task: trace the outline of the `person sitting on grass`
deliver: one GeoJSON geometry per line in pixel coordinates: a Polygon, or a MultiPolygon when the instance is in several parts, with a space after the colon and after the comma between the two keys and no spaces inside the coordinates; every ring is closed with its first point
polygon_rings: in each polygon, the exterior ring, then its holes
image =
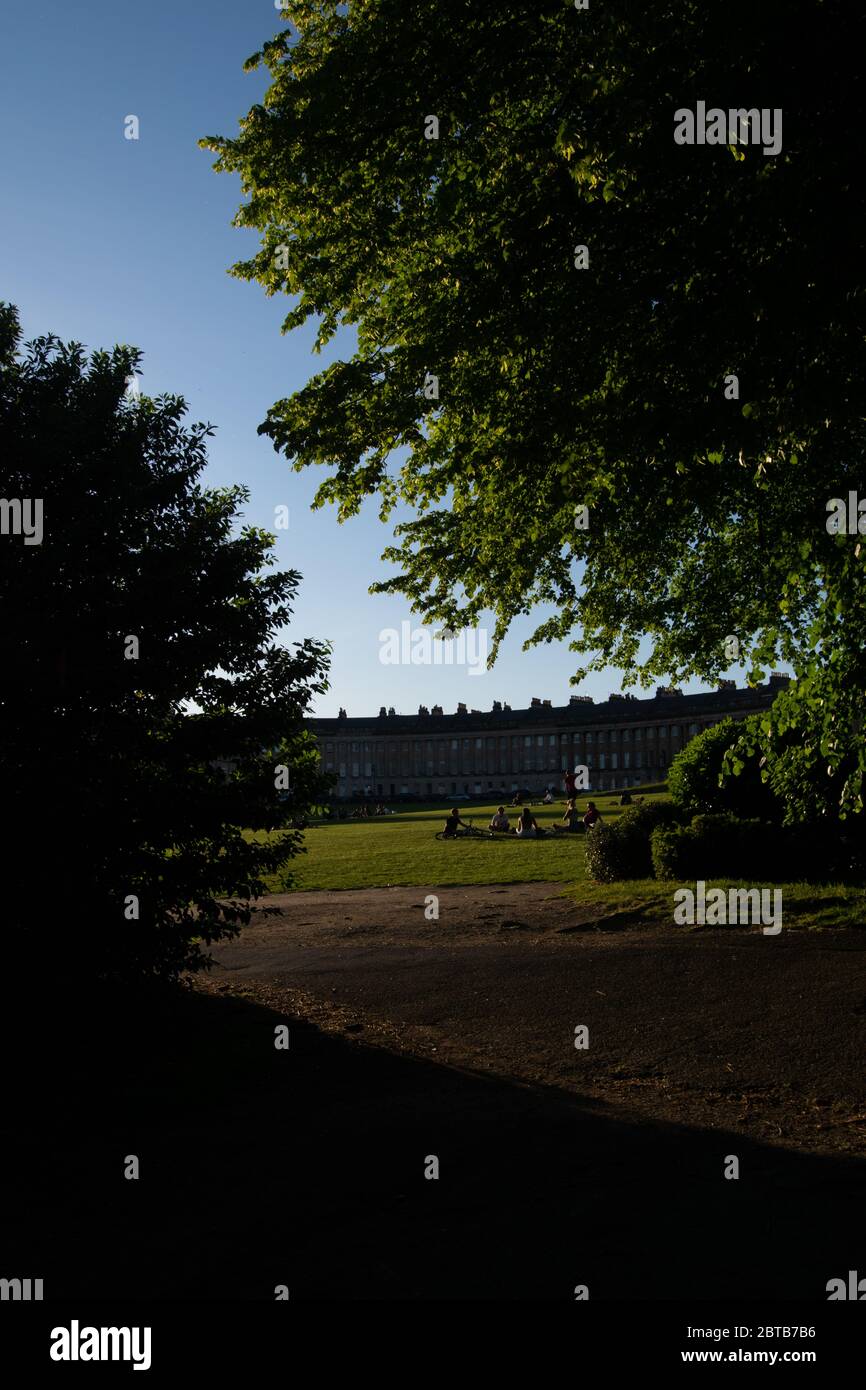
{"type": "Polygon", "coordinates": [[[573,798],[568,800],[565,811],[563,815],[561,823],[555,823],[553,828],[556,833],[573,833],[581,831],[583,828],[581,820],[573,798]]]}
{"type": "Polygon", "coordinates": [[[549,787],[545,793],[543,800],[543,804],[548,805],[554,804],[554,797],[549,787]]]}
{"type": "Polygon", "coordinates": [[[510,829],[510,822],[505,810],[504,806],[499,806],[497,812],[492,818],[489,824],[489,829],[493,831],[506,832],[510,829]]]}
{"type": "Polygon", "coordinates": [[[524,807],[521,815],[518,819],[515,832],[518,837],[527,838],[535,838],[540,834],[538,825],[529,807],[524,807]]]}
{"type": "Polygon", "coordinates": [[[596,824],[601,822],[602,818],[593,801],[589,801],[586,813],[583,818],[583,825],[586,830],[591,829],[596,824]]]}
{"type": "Polygon", "coordinates": [[[446,838],[456,837],[461,826],[468,831],[470,827],[461,819],[459,812],[459,808],[453,807],[445,823],[444,834],[446,838]]]}

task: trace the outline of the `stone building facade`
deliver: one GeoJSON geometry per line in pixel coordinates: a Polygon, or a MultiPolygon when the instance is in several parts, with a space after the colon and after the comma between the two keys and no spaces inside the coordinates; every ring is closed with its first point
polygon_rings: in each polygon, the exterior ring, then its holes
{"type": "Polygon", "coordinates": [[[440,706],[420,707],[417,715],[400,715],[383,707],[377,717],[348,717],[343,709],[337,718],[315,718],[306,722],[318,739],[322,768],[338,778],[333,794],[340,798],[394,799],[404,797],[486,796],[494,800],[524,789],[541,794],[548,787],[561,792],[565,770],[587,766],[590,791],[617,790],[665,779],[671,759],[695,734],[727,717],[740,718],[767,709],[788,678],[775,672],[763,687],[738,689],[733,681],[722,681],[717,690],[687,695],[678,690],[660,686],[652,699],[617,694],[598,704],[588,697],[572,696],[567,706],[553,707],[549,700],[534,699],[528,709],[516,709],[496,701],[490,711],[470,710],[460,704],[455,714],[445,714],[440,706]]]}

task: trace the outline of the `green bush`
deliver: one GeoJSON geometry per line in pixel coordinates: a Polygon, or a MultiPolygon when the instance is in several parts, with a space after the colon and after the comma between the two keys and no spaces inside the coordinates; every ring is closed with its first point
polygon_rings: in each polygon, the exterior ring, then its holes
{"type": "Polygon", "coordinates": [[[669,785],[672,801],[685,819],[704,813],[729,814],[771,820],[781,820],[783,808],[778,798],[761,778],[758,752],[746,760],[739,775],[727,775],[720,786],[725,755],[744,732],[751,732],[762,716],[754,715],[743,721],[735,721],[729,718],[697,735],[674,757],[669,770],[669,785]]]}
{"type": "Polygon", "coordinates": [[[690,827],[665,827],[659,826],[653,832],[651,838],[651,855],[654,876],[660,880],[685,881],[700,876],[692,871],[695,860],[695,842],[690,827]]]}
{"type": "Polygon", "coordinates": [[[586,834],[586,856],[589,869],[596,881],[609,882],[624,879],[648,878],[652,876],[651,836],[656,827],[670,825],[677,820],[677,812],[669,803],[661,802],[637,803],[626,810],[617,822],[611,825],[601,824],[586,834]]]}
{"type": "Polygon", "coordinates": [[[597,882],[610,883],[627,876],[624,872],[624,864],[621,839],[617,836],[615,827],[603,823],[597,825],[586,834],[585,839],[587,865],[593,877],[597,882]]]}
{"type": "Polygon", "coordinates": [[[737,820],[734,816],[720,814],[696,816],[689,826],[660,828],[654,832],[651,841],[651,854],[653,871],[658,879],[707,879],[729,877],[736,879],[748,878],[763,870],[763,876],[767,878],[767,858],[771,858],[773,868],[779,856],[772,849],[771,843],[777,829],[757,820],[737,820]]]}
{"type": "Polygon", "coordinates": [[[862,881],[866,874],[866,849],[862,836],[842,838],[835,827],[793,826],[785,827],[758,820],[742,820],[726,815],[702,815],[694,818],[689,827],[657,827],[651,838],[652,865],[656,878],[668,880],[726,879],[767,883],[804,880],[814,882],[862,881]]]}
{"type": "Polygon", "coordinates": [[[679,823],[682,818],[675,806],[670,801],[643,801],[635,803],[626,809],[615,823],[616,828],[630,834],[636,831],[648,837],[657,826],[666,826],[679,823]]]}
{"type": "Polygon", "coordinates": [[[681,881],[725,879],[766,884],[795,881],[828,882],[861,882],[866,880],[866,829],[859,822],[842,836],[839,825],[807,825],[785,826],[755,818],[743,819],[729,813],[705,813],[694,816],[688,824],[681,824],[678,809],[669,803],[654,801],[634,804],[615,823],[598,825],[585,836],[587,868],[597,882],[609,883],[621,880],[652,878],[681,881]]]}
{"type": "Polygon", "coordinates": [[[783,827],[779,835],[777,874],[779,879],[807,880],[814,882],[862,882],[866,877],[866,840],[862,816],[855,816],[842,823],[797,824],[783,827]]]}

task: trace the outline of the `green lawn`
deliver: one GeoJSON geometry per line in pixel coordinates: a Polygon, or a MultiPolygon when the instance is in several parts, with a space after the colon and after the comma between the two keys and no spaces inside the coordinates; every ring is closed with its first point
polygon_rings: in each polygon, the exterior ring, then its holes
{"type": "MultiPolygon", "coordinates": [[[[305,835],[306,853],[292,861],[296,889],[335,889],[433,884],[441,886],[550,880],[567,884],[585,879],[583,835],[551,835],[541,840],[522,841],[511,835],[491,839],[436,842],[435,833],[443,828],[448,808],[441,802],[434,806],[414,807],[388,817],[315,824],[305,835]]],[[[485,830],[498,804],[461,803],[461,817],[485,830]]],[[[607,821],[620,815],[619,793],[598,793],[592,798],[607,821]]],[[[550,807],[536,806],[531,808],[540,826],[549,827],[563,816],[564,800],[550,807]]],[[[268,883],[272,891],[280,891],[279,874],[268,883]]],[[[509,809],[512,826],[519,811],[509,809]]],[[[584,809],[587,798],[580,797],[577,804],[584,809]]]]}
{"type": "MultiPolygon", "coordinates": [[[[514,835],[482,840],[435,841],[435,833],[442,828],[448,807],[439,804],[404,809],[389,817],[316,824],[305,835],[306,851],[292,862],[295,890],[339,890],[368,887],[410,886],[441,887],[491,883],[546,881],[560,883],[580,906],[602,914],[639,913],[646,922],[671,920],[674,884],[650,880],[630,881],[607,885],[595,884],[586,873],[583,835],[551,835],[541,840],[520,841],[514,835]]],[[[783,885],[784,920],[787,925],[808,928],[865,925],[864,890],[846,885],[799,884],[783,885]]],[[[461,816],[485,829],[497,805],[461,804],[461,816]]],[[[622,812],[618,793],[597,793],[593,798],[606,821],[614,821],[622,812]]],[[[553,807],[532,807],[539,824],[549,828],[562,814],[565,802],[558,800],[553,807]]],[[[667,793],[656,787],[643,792],[645,799],[667,799],[667,793]]],[[[275,893],[283,890],[282,875],[274,875],[267,886],[275,893]]],[[[708,886],[730,886],[728,881],[712,881],[708,886]]],[[[582,810],[587,797],[580,796],[577,803],[582,810]]],[[[508,811],[513,825],[516,812],[508,811]]]]}

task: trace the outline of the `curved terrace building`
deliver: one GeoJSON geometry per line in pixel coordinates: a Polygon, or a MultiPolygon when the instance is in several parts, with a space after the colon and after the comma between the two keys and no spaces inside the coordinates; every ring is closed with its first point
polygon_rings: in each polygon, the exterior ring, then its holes
{"type": "Polygon", "coordinates": [[[599,704],[584,696],[572,696],[567,706],[554,707],[549,700],[533,699],[529,709],[516,709],[496,701],[490,711],[471,710],[460,704],[455,714],[445,714],[440,706],[420,707],[416,715],[399,715],[382,707],[377,717],[349,717],[343,709],[337,718],[314,718],[306,723],[318,738],[322,768],[338,777],[334,792],[338,798],[447,797],[453,795],[490,795],[491,799],[525,789],[541,793],[549,786],[561,791],[564,771],[580,765],[588,767],[590,791],[615,790],[664,779],[671,759],[695,734],[727,717],[739,719],[768,708],[788,677],[775,672],[764,687],[738,689],[733,681],[722,681],[717,690],[685,696],[675,688],[659,687],[651,699],[618,694],[599,704]]]}

